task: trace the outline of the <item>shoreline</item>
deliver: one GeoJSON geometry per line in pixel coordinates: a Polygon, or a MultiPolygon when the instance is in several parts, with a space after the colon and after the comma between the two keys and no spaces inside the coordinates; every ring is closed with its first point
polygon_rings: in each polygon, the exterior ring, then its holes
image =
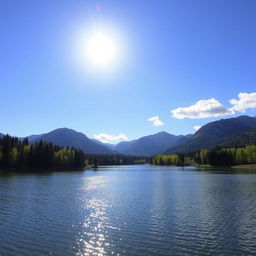
{"type": "MultiPolygon", "coordinates": [[[[40,173],[69,172],[79,172],[89,170],[95,170],[102,167],[112,166],[114,165],[103,165],[96,167],[93,165],[88,165],[84,167],[73,167],[67,168],[69,167],[60,168],[62,167],[42,168],[1,168],[0,170],[0,174],[8,174],[14,173],[12,174],[19,173],[40,173]]],[[[231,171],[235,171],[240,169],[249,170],[255,170],[256,172],[256,164],[237,165],[229,166],[213,166],[205,164],[200,165],[196,164],[198,165],[186,165],[181,167],[193,167],[209,169],[215,168],[226,169],[231,171]]],[[[166,166],[166,167],[170,166],[174,167],[178,167],[180,166],[170,165],[154,165],[157,166],[166,166]]]]}
{"type": "Polygon", "coordinates": [[[247,169],[251,168],[256,170],[256,164],[248,164],[246,165],[239,165],[231,166],[232,169],[244,169],[242,168],[247,169]]]}
{"type": "Polygon", "coordinates": [[[83,171],[87,169],[91,169],[91,167],[66,167],[62,168],[60,167],[42,168],[10,168],[6,167],[8,168],[1,168],[0,170],[0,174],[13,173],[39,173],[56,172],[60,172],[77,171],[83,171]]]}
{"type": "Polygon", "coordinates": [[[207,164],[193,164],[189,165],[185,165],[183,166],[177,165],[154,165],[157,166],[165,166],[182,167],[190,167],[205,168],[209,168],[209,169],[213,168],[236,169],[255,169],[256,171],[256,164],[250,164],[240,165],[224,166],[218,165],[220,166],[214,166],[207,164]]]}
{"type": "Polygon", "coordinates": [[[41,173],[60,172],[70,172],[92,170],[96,170],[102,167],[114,166],[118,166],[137,165],[144,165],[142,164],[120,164],[118,165],[100,165],[96,167],[93,165],[88,165],[84,167],[53,167],[41,168],[43,167],[37,168],[7,168],[9,167],[4,168],[0,168],[0,174],[17,173],[41,173]]]}
{"type": "Polygon", "coordinates": [[[256,164],[250,164],[240,165],[224,166],[214,166],[206,164],[205,165],[203,164],[201,165],[193,165],[193,166],[201,168],[230,168],[234,169],[247,168],[255,168],[256,170],[256,164]]]}

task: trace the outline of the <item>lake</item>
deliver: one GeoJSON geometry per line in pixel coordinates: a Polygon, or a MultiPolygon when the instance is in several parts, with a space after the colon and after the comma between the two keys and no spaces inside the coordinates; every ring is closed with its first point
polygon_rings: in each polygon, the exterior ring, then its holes
{"type": "Polygon", "coordinates": [[[142,165],[138,166],[121,166],[100,168],[96,171],[88,170],[81,172],[61,172],[38,174],[24,174],[0,175],[0,256],[35,256],[50,255],[67,256],[74,255],[81,256],[92,255],[167,256],[186,255],[256,255],[256,173],[233,173],[218,170],[202,171],[194,167],[169,167],[142,165]]]}

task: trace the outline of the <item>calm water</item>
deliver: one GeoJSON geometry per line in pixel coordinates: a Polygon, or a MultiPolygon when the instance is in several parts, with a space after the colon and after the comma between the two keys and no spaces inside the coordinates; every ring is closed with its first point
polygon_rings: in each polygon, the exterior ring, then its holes
{"type": "Polygon", "coordinates": [[[201,172],[194,168],[163,167],[145,166],[104,167],[98,171],[51,173],[43,174],[0,175],[0,256],[51,255],[67,256],[74,255],[128,255],[132,256],[191,255],[256,255],[256,174],[234,174],[222,172],[201,172]]]}

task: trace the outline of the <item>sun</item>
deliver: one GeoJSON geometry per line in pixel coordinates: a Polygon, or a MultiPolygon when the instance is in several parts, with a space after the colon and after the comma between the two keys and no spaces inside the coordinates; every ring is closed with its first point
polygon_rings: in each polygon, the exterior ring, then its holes
{"type": "Polygon", "coordinates": [[[112,36],[103,32],[99,31],[100,32],[95,32],[91,35],[90,35],[86,41],[85,50],[86,57],[88,62],[93,66],[95,67],[106,68],[112,65],[114,65],[113,64],[117,57],[117,46],[112,36]]]}
{"type": "Polygon", "coordinates": [[[91,29],[89,25],[87,26],[82,26],[74,31],[74,36],[72,36],[72,45],[73,43],[72,57],[74,66],[73,67],[83,75],[93,74],[91,75],[99,74],[110,75],[120,73],[122,69],[121,68],[124,64],[126,59],[125,56],[127,52],[124,42],[122,34],[119,30],[106,28],[101,26],[92,26],[91,29]]]}

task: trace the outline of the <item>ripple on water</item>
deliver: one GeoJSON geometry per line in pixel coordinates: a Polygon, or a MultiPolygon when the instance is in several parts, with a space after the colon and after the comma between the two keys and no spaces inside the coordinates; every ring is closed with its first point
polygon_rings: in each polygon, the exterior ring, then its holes
{"type": "Polygon", "coordinates": [[[24,175],[0,176],[0,255],[9,256],[17,255],[30,256],[33,251],[33,256],[52,255],[60,256],[112,255],[145,256],[190,255],[194,256],[201,255],[256,255],[256,174],[245,175],[239,174],[201,173],[194,170],[163,167],[143,166],[135,167],[117,167],[95,172],[60,173],[44,175],[24,175]]]}

